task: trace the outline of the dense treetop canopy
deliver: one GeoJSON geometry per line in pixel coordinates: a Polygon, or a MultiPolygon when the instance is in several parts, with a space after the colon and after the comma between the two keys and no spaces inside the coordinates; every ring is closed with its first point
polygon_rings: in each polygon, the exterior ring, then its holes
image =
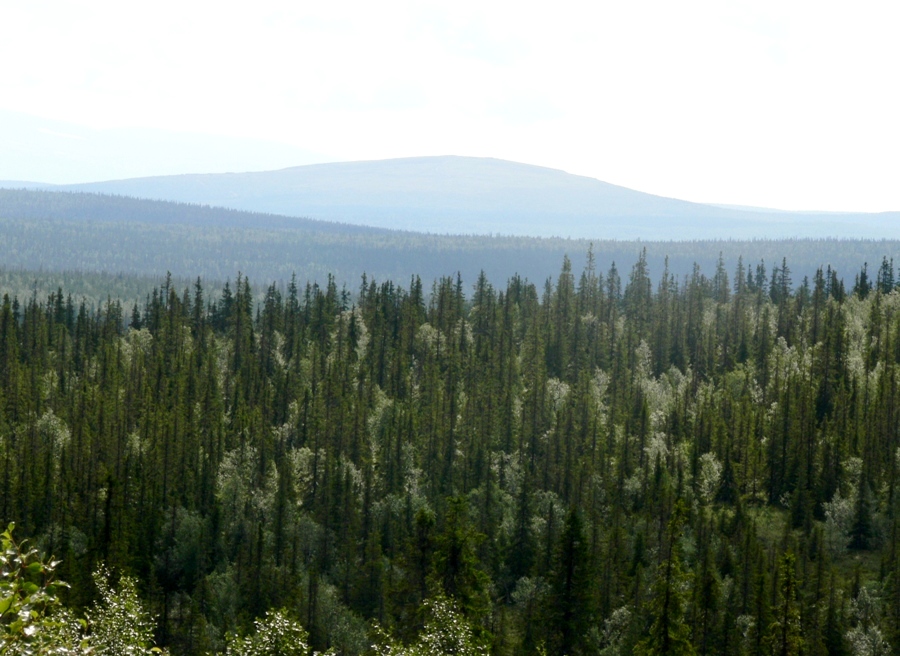
{"type": "Polygon", "coordinates": [[[72,587],[58,594],[71,613],[95,618],[105,599],[129,598],[153,619],[153,642],[175,653],[265,653],[284,634],[303,652],[369,653],[626,654],[793,654],[886,653],[900,645],[900,518],[896,485],[900,463],[900,299],[892,262],[863,268],[846,282],[830,267],[798,280],[788,263],[724,266],[678,279],[665,269],[652,279],[645,255],[629,268],[599,267],[592,252],[580,272],[566,258],[556,278],[539,287],[516,276],[498,288],[483,274],[471,287],[459,277],[438,278],[430,287],[414,277],[407,286],[365,278],[352,294],[335,284],[273,286],[257,294],[243,275],[212,295],[199,279],[187,289],[168,279],[139,304],[83,305],[63,290],[0,301],[0,519],[58,563],[54,573],[72,587]]]}

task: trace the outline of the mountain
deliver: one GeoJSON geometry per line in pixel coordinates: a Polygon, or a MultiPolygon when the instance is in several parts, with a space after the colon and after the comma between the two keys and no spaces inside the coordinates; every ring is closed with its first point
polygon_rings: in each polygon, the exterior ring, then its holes
{"type": "Polygon", "coordinates": [[[306,165],[274,171],[133,178],[44,188],[112,194],[190,203],[396,229],[446,234],[487,234],[596,239],[737,239],[805,237],[900,238],[900,214],[806,213],[720,207],[661,197],[553,169],[494,159],[446,156],[306,165]]]}

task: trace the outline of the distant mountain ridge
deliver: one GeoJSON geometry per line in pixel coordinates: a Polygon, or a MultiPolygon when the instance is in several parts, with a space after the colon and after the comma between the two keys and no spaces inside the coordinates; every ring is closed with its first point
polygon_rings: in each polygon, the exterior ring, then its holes
{"type": "Polygon", "coordinates": [[[900,211],[876,214],[855,213],[795,212],[715,206],[652,195],[559,170],[489,158],[442,156],[308,165],[263,172],[163,176],[57,186],[40,185],[45,189],[94,192],[225,207],[249,211],[335,221],[359,225],[444,234],[488,234],[596,239],[740,239],[805,237],[900,238],[900,211]]]}

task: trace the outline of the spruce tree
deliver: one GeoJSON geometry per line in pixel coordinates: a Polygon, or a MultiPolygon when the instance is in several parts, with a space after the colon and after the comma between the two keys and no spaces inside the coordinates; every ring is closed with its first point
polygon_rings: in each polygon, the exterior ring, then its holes
{"type": "Polygon", "coordinates": [[[779,581],[778,601],[773,613],[774,618],[768,629],[765,642],[768,652],[774,656],[799,656],[803,651],[804,645],[798,600],[798,594],[799,582],[796,576],[796,556],[791,552],[787,552],[781,557],[778,571],[779,581]]]}
{"type": "Polygon", "coordinates": [[[659,564],[648,608],[650,624],[646,636],[635,646],[635,653],[641,656],[667,655],[672,656],[692,656],[696,651],[690,639],[690,628],[685,619],[687,600],[685,589],[691,578],[683,569],[678,541],[686,521],[687,508],[680,498],[676,503],[669,521],[666,533],[665,557],[659,564]]]}

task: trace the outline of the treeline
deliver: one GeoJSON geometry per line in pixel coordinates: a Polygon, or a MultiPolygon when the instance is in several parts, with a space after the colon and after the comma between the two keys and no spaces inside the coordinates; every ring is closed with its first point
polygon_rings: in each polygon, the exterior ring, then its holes
{"type": "MultiPolygon", "coordinates": [[[[11,298],[26,299],[33,297],[46,299],[50,294],[65,289],[65,302],[78,306],[83,302],[87,311],[93,312],[113,298],[130,308],[135,302],[143,306],[154,290],[158,288],[166,277],[158,275],[116,274],[99,271],[10,269],[0,266],[0,297],[5,294],[11,298]]],[[[204,279],[204,288],[208,294],[220,294],[225,282],[204,279]]],[[[194,279],[170,276],[170,284],[182,287],[191,287],[194,279]]],[[[258,293],[265,290],[265,286],[253,290],[258,293]]]]}
{"type": "Polygon", "coordinates": [[[365,654],[385,631],[398,643],[413,643],[449,599],[456,628],[498,654],[896,654],[900,643],[900,516],[898,512],[900,297],[891,261],[844,280],[829,267],[798,283],[788,264],[718,267],[680,280],[664,269],[654,284],[644,255],[627,272],[598,266],[591,252],[577,273],[566,258],[556,280],[539,287],[515,276],[498,289],[482,274],[469,295],[460,277],[444,277],[427,287],[414,277],[408,288],[365,278],[354,296],[334,284],[275,286],[256,298],[242,275],[211,300],[199,280],[188,290],[166,281],[141,305],[126,308],[114,300],[95,310],[70,301],[61,289],[45,298],[4,299],[0,312],[0,518],[62,560],[58,575],[73,586],[65,601],[78,610],[94,602],[91,576],[100,564],[136,580],[145,605],[157,620],[156,641],[178,654],[224,650],[226,632],[251,630],[253,620],[282,607],[303,625],[313,648],[365,654]]]}
{"type": "Polygon", "coordinates": [[[489,280],[504,281],[514,276],[540,282],[558,273],[559,264],[567,253],[575,253],[574,270],[582,270],[589,247],[603,262],[631,263],[643,248],[655,283],[665,267],[681,282],[691,276],[695,262],[705,271],[714,271],[720,252],[731,272],[741,255],[749,262],[764,260],[769,268],[787,258],[798,282],[828,263],[842,272],[856,272],[866,261],[875,268],[884,256],[900,260],[900,242],[894,240],[797,239],[793,240],[621,241],[606,239],[603,225],[598,225],[595,241],[581,240],[475,235],[441,235],[387,230],[175,203],[90,194],[0,189],[0,266],[12,271],[104,271],[111,275],[158,276],[168,270],[177,278],[225,281],[240,271],[257,282],[279,281],[284,287],[295,273],[302,286],[308,281],[324,286],[331,275],[339,285],[355,287],[363,272],[380,280],[409,281],[414,274],[427,281],[458,273],[471,284],[483,270],[489,280]]]}

